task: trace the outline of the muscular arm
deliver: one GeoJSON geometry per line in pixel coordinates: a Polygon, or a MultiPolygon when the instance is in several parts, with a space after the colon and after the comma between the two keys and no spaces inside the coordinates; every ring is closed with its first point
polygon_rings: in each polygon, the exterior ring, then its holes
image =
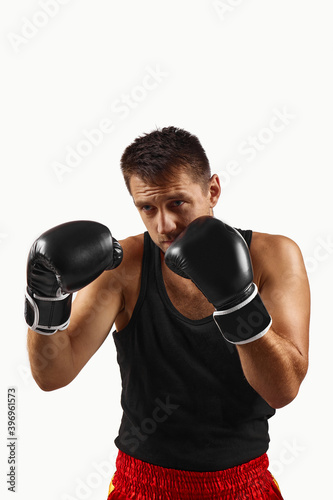
{"type": "Polygon", "coordinates": [[[105,340],[118,314],[123,309],[123,299],[122,288],[118,279],[118,269],[110,271],[105,271],[99,278],[78,292],[72,306],[71,320],[67,329],[48,336],[41,335],[29,329],[27,343],[30,363],[33,376],[40,388],[47,391],[54,390],[69,384],[78,374],[84,366],[105,340]]]}
{"type": "Polygon", "coordinates": [[[282,236],[262,235],[254,233],[251,248],[251,253],[256,281],[262,299],[273,320],[270,330],[261,338],[254,342],[243,345],[237,345],[238,351],[245,376],[252,387],[274,408],[280,408],[291,402],[297,395],[300,385],[306,374],[308,366],[310,304],[310,294],[308,281],[302,255],[297,245],[291,240],[282,236]]]}

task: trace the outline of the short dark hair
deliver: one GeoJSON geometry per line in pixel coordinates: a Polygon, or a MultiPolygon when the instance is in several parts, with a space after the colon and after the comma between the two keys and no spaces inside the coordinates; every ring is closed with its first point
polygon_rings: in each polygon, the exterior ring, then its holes
{"type": "Polygon", "coordinates": [[[147,133],[135,139],[133,143],[126,148],[121,158],[121,168],[127,189],[131,194],[130,187],[130,180],[132,175],[136,175],[146,183],[152,185],[159,185],[173,179],[180,170],[190,175],[193,181],[201,185],[203,192],[207,192],[211,173],[209,162],[204,149],[197,137],[182,129],[170,126],[147,133]]]}

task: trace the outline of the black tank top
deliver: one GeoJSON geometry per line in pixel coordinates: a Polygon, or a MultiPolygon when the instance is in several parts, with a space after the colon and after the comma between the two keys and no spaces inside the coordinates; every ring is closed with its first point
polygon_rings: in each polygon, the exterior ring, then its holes
{"type": "MultiPolygon", "coordinates": [[[[131,318],[127,326],[119,332],[112,332],[116,347],[122,382],[121,404],[123,409],[123,415],[115,445],[122,451],[133,457],[152,464],[168,468],[206,472],[226,469],[249,461],[265,453],[268,449],[269,437],[267,420],[276,412],[250,386],[244,376],[236,347],[223,339],[211,315],[200,320],[191,320],[182,315],[173,305],[167,294],[162,274],[160,251],[145,231],[140,293],[131,318]]],[[[250,247],[252,231],[239,231],[250,247]]]]}

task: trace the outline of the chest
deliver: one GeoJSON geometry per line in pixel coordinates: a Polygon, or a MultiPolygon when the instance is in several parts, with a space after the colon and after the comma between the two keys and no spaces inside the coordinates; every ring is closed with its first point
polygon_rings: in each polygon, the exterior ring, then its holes
{"type": "Polygon", "coordinates": [[[191,281],[180,277],[168,270],[162,264],[162,272],[164,284],[168,297],[175,308],[184,316],[192,320],[196,320],[204,318],[210,315],[215,311],[214,307],[191,281]]]}

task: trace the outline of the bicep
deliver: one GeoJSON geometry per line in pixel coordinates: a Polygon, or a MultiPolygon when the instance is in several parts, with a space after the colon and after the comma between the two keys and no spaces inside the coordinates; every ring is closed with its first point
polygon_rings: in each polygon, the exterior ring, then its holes
{"type": "Polygon", "coordinates": [[[78,372],[84,366],[91,357],[98,349],[107,337],[117,316],[123,307],[123,296],[121,287],[116,278],[115,274],[112,276],[113,271],[105,271],[102,275],[89,285],[78,292],[72,304],[72,311],[70,324],[68,328],[68,333],[71,341],[73,361],[78,372]]]}
{"type": "Polygon", "coordinates": [[[277,334],[291,342],[306,360],[308,356],[309,339],[310,304],[310,293],[309,284],[302,254],[297,244],[288,238],[278,236],[278,240],[266,257],[265,273],[262,284],[259,289],[261,297],[272,318],[272,328],[277,334]]]}

